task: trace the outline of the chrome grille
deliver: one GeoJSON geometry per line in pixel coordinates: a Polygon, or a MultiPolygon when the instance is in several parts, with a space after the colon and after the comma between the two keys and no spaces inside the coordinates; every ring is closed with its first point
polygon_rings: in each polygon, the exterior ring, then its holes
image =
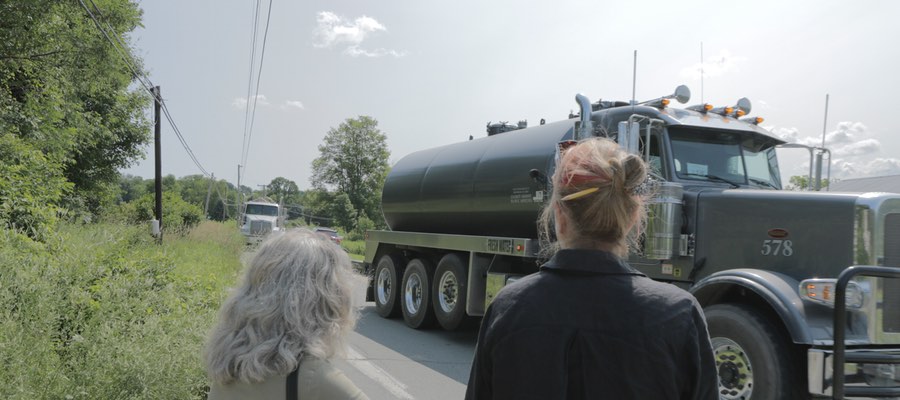
{"type": "MultiPolygon", "coordinates": [[[[883,307],[882,322],[884,332],[900,333],[900,279],[884,279],[883,307]]],[[[900,267],[900,214],[896,213],[886,214],[884,228],[884,266],[891,266],[900,267]]]]}
{"type": "Polygon", "coordinates": [[[272,224],[268,221],[253,220],[255,221],[251,221],[250,228],[250,233],[253,235],[264,235],[270,233],[272,230],[272,224]]]}

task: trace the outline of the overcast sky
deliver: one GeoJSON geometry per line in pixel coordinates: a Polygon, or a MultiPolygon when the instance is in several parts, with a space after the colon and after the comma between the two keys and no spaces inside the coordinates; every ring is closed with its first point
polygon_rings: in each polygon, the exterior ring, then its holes
{"type": "MultiPolygon", "coordinates": [[[[701,84],[699,72],[701,41],[705,65],[703,100],[716,105],[732,105],[742,96],[753,101],[752,115],[765,117],[764,127],[791,141],[821,145],[826,93],[830,94],[826,144],[834,154],[833,175],[843,178],[900,174],[900,139],[893,103],[900,99],[900,1],[754,1],[750,2],[632,1],[392,1],[296,1],[274,0],[243,184],[254,188],[279,176],[295,181],[303,189],[310,188],[311,163],[326,132],[348,118],[366,114],[378,120],[380,129],[387,135],[392,164],[410,152],[483,135],[486,122],[528,120],[529,124],[563,119],[575,108],[574,94],[582,92],[592,100],[629,100],[632,95],[633,51],[638,50],[636,96],[640,101],[672,93],[677,84],[687,84],[694,94],[690,104],[701,103],[701,84]]],[[[234,183],[242,156],[255,0],[142,0],[144,27],[131,34],[132,42],[186,140],[205,169],[234,183]]],[[[170,128],[163,124],[163,173],[180,177],[199,173],[170,128]]],[[[795,149],[782,156],[783,176],[804,174],[806,156],[795,149]]],[[[153,176],[152,146],[147,148],[147,158],[124,172],[149,178],[153,176]]],[[[262,0],[257,55],[258,61],[269,1],[262,0]]]]}

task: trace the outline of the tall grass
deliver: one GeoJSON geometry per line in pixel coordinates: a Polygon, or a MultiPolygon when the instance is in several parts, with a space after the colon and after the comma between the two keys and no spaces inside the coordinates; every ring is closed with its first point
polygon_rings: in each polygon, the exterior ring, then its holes
{"type": "Polygon", "coordinates": [[[205,398],[207,382],[200,361],[200,353],[206,333],[212,325],[219,305],[239,269],[243,240],[233,225],[206,222],[184,236],[169,235],[162,245],[157,245],[143,228],[108,224],[98,225],[65,225],[43,244],[8,231],[0,231],[0,383],[0,399],[178,399],[205,398]]]}

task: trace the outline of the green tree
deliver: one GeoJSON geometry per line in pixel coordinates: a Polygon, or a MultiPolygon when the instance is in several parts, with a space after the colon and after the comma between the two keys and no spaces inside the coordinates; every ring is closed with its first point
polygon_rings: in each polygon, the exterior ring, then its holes
{"type": "Polygon", "coordinates": [[[329,206],[331,213],[333,216],[333,225],[338,226],[349,232],[350,231],[355,228],[358,217],[358,214],[350,200],[349,196],[345,193],[338,193],[333,199],[329,206]]]}
{"type": "Polygon", "coordinates": [[[323,189],[313,189],[302,192],[300,204],[303,207],[302,214],[307,224],[322,225],[332,225],[333,220],[333,211],[334,195],[323,189]]]}
{"type": "Polygon", "coordinates": [[[267,191],[269,196],[278,202],[282,204],[297,203],[300,192],[296,183],[283,177],[275,177],[267,186],[267,191]]]}
{"type": "Polygon", "coordinates": [[[214,185],[212,190],[209,208],[207,212],[208,217],[214,220],[223,221],[234,218],[238,215],[239,201],[239,194],[233,185],[225,180],[218,180],[214,185]]]}
{"type": "Polygon", "coordinates": [[[300,218],[302,215],[302,209],[300,208],[301,198],[301,193],[297,185],[294,181],[281,177],[275,177],[267,186],[269,196],[287,209],[288,219],[300,218]]]}
{"type": "MultiPolygon", "coordinates": [[[[808,175],[799,175],[797,176],[791,176],[789,179],[789,184],[786,188],[787,190],[804,191],[813,189],[808,175]]],[[[822,179],[820,186],[823,189],[829,186],[829,179],[822,179]]]]}
{"type": "Polygon", "coordinates": [[[318,148],[320,155],[312,163],[313,170],[312,185],[317,189],[333,190],[338,194],[345,194],[356,214],[352,216],[353,224],[350,228],[356,227],[356,219],[364,215],[373,220],[383,223],[380,211],[380,198],[383,185],[388,169],[388,159],[390,155],[386,142],[386,135],[377,128],[377,120],[368,116],[360,116],[356,118],[350,118],[341,123],[338,128],[331,128],[326,135],[323,143],[318,148]]]}
{"type": "MultiPolygon", "coordinates": [[[[47,206],[54,207],[83,208],[93,213],[114,202],[118,196],[118,169],[131,165],[142,153],[142,146],[149,141],[149,130],[144,110],[149,104],[149,96],[134,81],[134,73],[94,24],[79,1],[22,0],[0,4],[0,134],[14,136],[43,153],[72,185],[68,195],[47,206]]],[[[123,44],[121,50],[133,60],[133,68],[140,71],[140,60],[131,56],[128,33],[140,24],[141,12],[136,3],[129,0],[95,0],[98,9],[93,10],[104,27],[113,29],[112,38],[123,44]]],[[[60,174],[53,172],[46,175],[49,180],[60,174]]]]}
{"type": "Polygon", "coordinates": [[[142,177],[126,174],[120,177],[119,182],[120,194],[119,198],[120,202],[130,202],[142,196],[148,192],[149,187],[146,181],[142,177]]]}
{"type": "Polygon", "coordinates": [[[198,174],[181,177],[182,178],[177,179],[176,186],[178,192],[185,201],[203,208],[210,188],[210,178],[208,178],[203,175],[198,174]]]}

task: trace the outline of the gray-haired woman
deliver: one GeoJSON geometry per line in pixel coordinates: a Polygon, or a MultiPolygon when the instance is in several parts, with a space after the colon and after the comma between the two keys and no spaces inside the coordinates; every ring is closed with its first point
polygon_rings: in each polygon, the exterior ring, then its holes
{"type": "Polygon", "coordinates": [[[473,399],[718,399],[716,368],[703,314],[698,302],[687,292],[669,284],[652,281],[625,261],[630,243],[634,245],[645,217],[643,184],[647,176],[646,165],[640,158],[626,153],[609,139],[588,139],[563,152],[552,180],[553,194],[541,217],[542,237],[549,238],[551,229],[556,233],[558,251],[537,273],[527,276],[504,288],[493,301],[483,319],[466,396],[473,399]]]}
{"type": "Polygon", "coordinates": [[[204,354],[207,372],[212,382],[209,399],[283,399],[294,391],[303,399],[368,399],[342,372],[329,363],[329,359],[343,350],[345,335],[353,329],[358,314],[352,303],[352,293],[360,276],[353,272],[348,254],[320,235],[301,229],[274,236],[262,244],[251,262],[239,287],[235,289],[220,310],[218,323],[211,333],[204,354]],[[288,384],[295,377],[297,385],[288,384]]]}

